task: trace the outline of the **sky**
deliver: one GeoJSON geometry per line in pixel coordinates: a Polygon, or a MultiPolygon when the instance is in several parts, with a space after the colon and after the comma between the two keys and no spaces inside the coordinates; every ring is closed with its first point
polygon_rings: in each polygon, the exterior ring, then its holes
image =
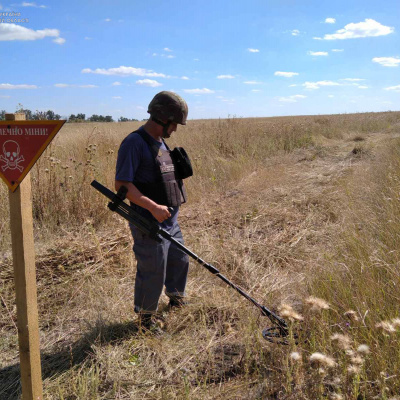
{"type": "Polygon", "coordinates": [[[15,112],[19,104],[33,111],[52,110],[64,117],[77,113],[111,115],[116,119],[120,117],[143,119],[148,117],[147,106],[155,94],[163,90],[175,91],[187,101],[189,108],[189,119],[324,114],[400,110],[400,8],[398,0],[338,0],[334,1],[294,0],[167,0],[127,1],[85,0],[21,2],[0,0],[0,110],[15,112]]]}

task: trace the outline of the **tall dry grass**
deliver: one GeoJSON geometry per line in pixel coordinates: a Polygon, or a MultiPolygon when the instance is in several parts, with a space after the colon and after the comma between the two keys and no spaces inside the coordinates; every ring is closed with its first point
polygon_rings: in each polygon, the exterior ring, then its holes
{"type": "MultiPolygon", "coordinates": [[[[400,263],[399,249],[400,245],[400,139],[392,139],[379,151],[369,167],[358,170],[352,179],[346,183],[347,198],[346,205],[342,211],[346,222],[336,240],[337,250],[321,269],[315,279],[311,282],[310,291],[327,300],[332,305],[321,321],[314,320],[307,328],[312,334],[312,339],[315,343],[315,349],[335,356],[338,364],[333,374],[341,379],[341,385],[337,385],[338,393],[342,393],[345,398],[377,398],[388,399],[400,393],[400,381],[398,374],[400,367],[400,311],[399,307],[400,263]],[[341,346],[331,338],[336,332],[347,336],[349,341],[348,346],[341,346]],[[357,347],[362,344],[369,346],[369,354],[357,354],[357,347]]],[[[323,380],[322,376],[320,380],[322,386],[323,380]]]]}
{"type": "MultiPolygon", "coordinates": [[[[400,113],[370,113],[348,115],[190,121],[187,127],[179,128],[171,144],[185,147],[193,160],[196,176],[187,181],[190,203],[180,217],[187,245],[219,268],[263,304],[278,307],[300,337],[285,347],[270,345],[261,336],[260,331],[267,323],[251,305],[198,266],[192,265],[188,285],[192,303],[188,308],[166,313],[164,296],[161,300],[161,314],[167,334],[161,338],[137,335],[133,314],[134,263],[131,253],[131,240],[121,221],[106,209],[106,200],[88,185],[94,178],[112,188],[117,149],[124,136],[140,125],[135,123],[66,125],[32,172],[36,244],[38,249],[37,265],[43,374],[46,399],[260,399],[390,398],[398,394],[399,326],[397,322],[398,294],[397,236],[399,213],[398,185],[400,145],[396,140],[376,156],[360,140],[355,160],[367,159],[353,175],[340,175],[334,185],[310,197],[297,186],[298,193],[291,193],[281,186],[281,180],[299,184],[291,176],[297,164],[285,165],[287,155],[299,148],[308,151],[305,163],[329,154],[329,146],[377,132],[395,133],[399,130],[400,113]],[[320,238],[317,231],[326,227],[326,231],[320,238]]],[[[17,399],[19,395],[17,342],[7,222],[3,222],[1,241],[4,257],[0,268],[2,313],[0,319],[0,398],[17,399]]],[[[2,203],[7,205],[7,194],[3,187],[0,193],[2,203]]],[[[1,222],[7,219],[7,207],[2,207],[1,222]]]]}
{"type": "MultiPolygon", "coordinates": [[[[33,213],[38,235],[43,238],[50,233],[62,229],[78,228],[88,219],[96,226],[110,222],[110,215],[104,208],[104,200],[89,185],[94,178],[113,189],[116,159],[119,146],[124,137],[142,124],[135,123],[97,124],[67,124],[41,158],[32,171],[33,195],[33,213]]],[[[257,122],[234,119],[213,121],[193,121],[186,127],[180,127],[178,132],[171,141],[171,146],[178,144],[187,149],[192,158],[196,175],[196,181],[189,181],[187,185],[191,201],[196,201],[206,192],[214,192],[228,187],[255,167],[265,158],[278,151],[287,151],[312,144],[311,135],[295,123],[289,122],[278,127],[268,121],[261,125],[257,122]]],[[[3,223],[0,247],[4,249],[10,246],[9,236],[6,227],[7,215],[7,207],[3,207],[0,212],[3,223]]],[[[6,205],[7,188],[1,187],[0,197],[6,205]]]]}
{"type": "MultiPolygon", "coordinates": [[[[198,201],[204,193],[223,191],[260,166],[269,156],[317,144],[320,137],[331,138],[339,138],[356,133],[366,133],[386,129],[398,121],[398,113],[368,113],[330,116],[283,117],[275,118],[211,120],[190,121],[186,127],[180,127],[170,142],[171,146],[178,145],[186,148],[192,158],[197,179],[190,179],[187,185],[191,201],[198,201]]],[[[37,234],[45,239],[47,233],[54,232],[59,228],[78,227],[90,218],[96,227],[109,221],[109,213],[103,211],[103,200],[89,185],[92,179],[96,179],[109,187],[113,186],[115,162],[120,142],[127,134],[141,126],[141,122],[111,123],[66,124],[54,141],[34,167],[32,171],[34,218],[38,226],[37,234]]],[[[7,227],[8,207],[3,207],[0,211],[0,249],[6,249],[11,245],[7,227]]],[[[7,189],[3,184],[0,189],[0,198],[3,204],[7,204],[7,189]]]]}

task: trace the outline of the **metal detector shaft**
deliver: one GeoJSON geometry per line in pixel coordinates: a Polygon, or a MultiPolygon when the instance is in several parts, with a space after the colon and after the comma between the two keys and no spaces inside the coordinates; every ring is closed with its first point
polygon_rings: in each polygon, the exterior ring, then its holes
{"type": "Polygon", "coordinates": [[[285,321],[274,313],[265,307],[260,304],[243,290],[232,282],[220,272],[217,268],[210,264],[206,262],[201,258],[182,244],[175,239],[166,231],[160,228],[158,234],[173,243],[185,253],[197,261],[197,262],[238,292],[244,297],[251,302],[260,309],[261,313],[271,319],[271,321],[276,322],[281,328],[287,329],[287,325],[285,321]]]}
{"type": "Polygon", "coordinates": [[[244,297],[258,307],[262,314],[270,319],[273,323],[277,324],[282,334],[287,333],[288,329],[287,322],[264,306],[260,304],[242,289],[227,278],[215,267],[211,264],[206,262],[197,255],[175,239],[165,230],[161,228],[155,220],[151,221],[137,213],[134,209],[123,201],[126,196],[127,190],[123,185],[116,194],[98,182],[94,180],[91,185],[112,201],[107,205],[111,210],[117,213],[135,226],[141,231],[161,243],[160,236],[173,243],[186,254],[195,260],[213,274],[222,280],[227,284],[238,292],[244,297]]]}

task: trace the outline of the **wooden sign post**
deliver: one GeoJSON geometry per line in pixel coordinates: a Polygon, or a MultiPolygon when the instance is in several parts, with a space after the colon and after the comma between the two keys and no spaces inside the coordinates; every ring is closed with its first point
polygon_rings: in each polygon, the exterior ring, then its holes
{"type": "MultiPolygon", "coordinates": [[[[33,233],[33,226],[31,192],[31,182],[30,173],[14,192],[9,191],[10,219],[14,272],[17,312],[17,323],[19,340],[21,381],[24,400],[29,399],[39,400],[43,399],[41,370],[37,299],[35,257],[33,233]]],[[[6,114],[6,120],[16,119],[14,114],[6,114]]]]}
{"type": "Polygon", "coordinates": [[[6,122],[0,124],[0,138],[2,142],[0,149],[0,160],[4,163],[0,168],[0,175],[6,182],[10,189],[9,193],[10,219],[17,312],[17,322],[19,342],[22,395],[24,400],[43,400],[40,354],[37,295],[32,209],[30,169],[61,127],[65,121],[51,121],[55,127],[50,127],[49,121],[39,121],[31,122],[25,121],[25,114],[6,114],[6,122]],[[29,136],[43,136],[37,139],[41,141],[35,145],[35,138],[29,139],[29,136]],[[33,147],[38,147],[32,157],[30,153],[33,147]],[[48,126],[48,131],[41,126],[48,126]],[[20,123],[16,121],[24,121],[20,123]]]}

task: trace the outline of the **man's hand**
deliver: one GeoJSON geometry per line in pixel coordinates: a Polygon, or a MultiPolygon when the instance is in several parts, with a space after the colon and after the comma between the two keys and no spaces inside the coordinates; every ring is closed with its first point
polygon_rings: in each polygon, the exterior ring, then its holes
{"type": "Polygon", "coordinates": [[[161,223],[167,219],[171,216],[167,206],[157,204],[152,200],[145,196],[130,182],[125,181],[121,181],[115,180],[115,189],[117,192],[122,185],[127,186],[128,192],[126,198],[130,201],[150,211],[153,216],[157,221],[161,223]]]}
{"type": "Polygon", "coordinates": [[[155,219],[160,223],[172,216],[171,215],[169,211],[167,206],[156,204],[153,208],[149,210],[152,214],[155,219]]]}

